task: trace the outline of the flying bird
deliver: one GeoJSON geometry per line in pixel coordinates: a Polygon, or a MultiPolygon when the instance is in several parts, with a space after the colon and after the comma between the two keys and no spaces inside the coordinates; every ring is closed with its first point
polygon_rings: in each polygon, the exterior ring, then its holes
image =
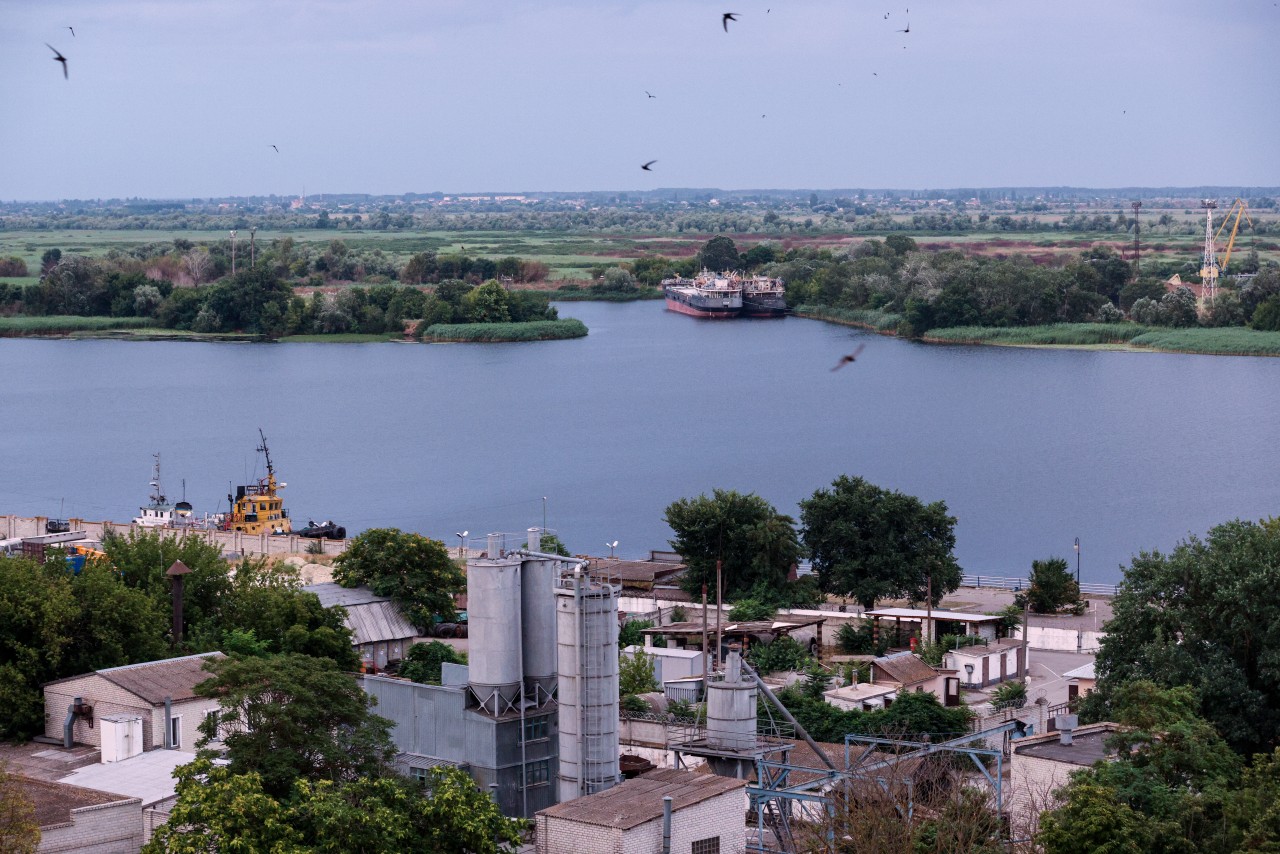
{"type": "Polygon", "coordinates": [[[857,357],[860,355],[865,348],[865,344],[860,344],[853,352],[842,357],[835,367],[831,369],[833,372],[838,370],[847,364],[855,362],[857,357]]]}
{"type": "Polygon", "coordinates": [[[645,94],[651,99],[655,98],[657,97],[653,95],[646,90],[645,89],[645,94]]]}
{"type": "Polygon", "coordinates": [[[722,26],[727,34],[727,26],[730,21],[738,21],[737,13],[722,13],[722,26]]]}
{"type": "Polygon", "coordinates": [[[270,146],[275,150],[278,155],[279,151],[279,150],[277,146],[273,144],[270,146]]]}
{"type": "Polygon", "coordinates": [[[73,37],[75,37],[74,28],[70,26],[65,27],[70,30],[73,37]]]}
{"type": "Polygon", "coordinates": [[[653,164],[657,162],[657,160],[652,160],[645,163],[641,166],[642,170],[647,171],[652,171],[650,168],[653,164]]]}
{"type": "Polygon", "coordinates": [[[67,61],[66,59],[57,49],[46,43],[46,46],[50,48],[55,54],[54,60],[61,63],[64,74],[64,79],[69,79],[67,61]]]}
{"type": "Polygon", "coordinates": [[[910,30],[909,21],[905,29],[899,30],[896,32],[904,33],[908,33],[911,31],[910,30]]]}

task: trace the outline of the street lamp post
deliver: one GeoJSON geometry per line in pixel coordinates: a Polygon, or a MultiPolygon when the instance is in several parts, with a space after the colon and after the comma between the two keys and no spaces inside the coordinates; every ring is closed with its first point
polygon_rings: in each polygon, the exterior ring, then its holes
{"type": "Polygon", "coordinates": [[[1079,587],[1080,581],[1080,540],[1077,536],[1074,541],[1074,548],[1077,559],[1077,570],[1076,575],[1077,587],[1079,587]]]}
{"type": "Polygon", "coordinates": [[[462,532],[455,532],[455,535],[458,536],[460,542],[459,549],[459,559],[465,559],[465,540],[469,533],[469,531],[464,531],[462,532]]]}

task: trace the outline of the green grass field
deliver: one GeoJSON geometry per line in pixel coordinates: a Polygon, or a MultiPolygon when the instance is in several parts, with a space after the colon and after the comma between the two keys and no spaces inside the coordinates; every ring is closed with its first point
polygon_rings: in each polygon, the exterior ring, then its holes
{"type": "Polygon", "coordinates": [[[16,317],[0,317],[0,336],[68,334],[76,332],[97,332],[106,330],[129,329],[144,329],[154,322],[148,318],[126,318],[63,316],[18,316],[16,317]]]}

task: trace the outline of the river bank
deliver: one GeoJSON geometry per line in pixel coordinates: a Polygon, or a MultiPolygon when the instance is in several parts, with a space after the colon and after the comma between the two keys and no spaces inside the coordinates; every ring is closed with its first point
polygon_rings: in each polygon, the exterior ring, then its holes
{"type": "MultiPolygon", "coordinates": [[[[1130,323],[1084,323],[1080,324],[1056,324],[1026,327],[956,327],[930,330],[916,340],[932,344],[957,344],[1036,348],[1098,350],[1244,356],[1280,356],[1280,332],[1261,331],[1242,327],[1210,328],[1175,328],[1153,327],[1130,323]]],[[[846,310],[820,306],[799,306],[795,312],[796,316],[865,329],[882,335],[897,336],[902,317],[896,314],[874,310],[846,310]]]]}

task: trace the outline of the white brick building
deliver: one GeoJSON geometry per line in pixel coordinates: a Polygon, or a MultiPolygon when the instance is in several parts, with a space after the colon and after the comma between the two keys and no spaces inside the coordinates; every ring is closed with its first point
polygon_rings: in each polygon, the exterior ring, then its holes
{"type": "Polygon", "coordinates": [[[54,782],[37,780],[26,777],[16,777],[17,782],[34,805],[41,838],[37,851],[43,854],[60,854],[65,851],[81,854],[136,854],[143,844],[140,799],[54,782]]]}
{"type": "Polygon", "coordinates": [[[1070,733],[1054,732],[1013,741],[1010,760],[1010,779],[1009,808],[1016,827],[1031,832],[1038,826],[1039,812],[1057,807],[1060,802],[1056,793],[1069,782],[1071,773],[1091,766],[1098,761],[1115,759],[1115,753],[1107,747],[1106,740],[1120,728],[1116,723],[1103,722],[1074,728],[1070,733]],[[1067,736],[1071,743],[1062,743],[1067,736]]]}
{"type": "Polygon", "coordinates": [[[744,854],[746,841],[744,789],[748,781],[673,769],[661,769],[624,782],[605,791],[557,805],[536,813],[537,854],[579,854],[584,851],[602,854],[651,854],[662,850],[664,796],[672,796],[671,854],[744,854]]]}
{"type": "Polygon", "coordinates": [[[194,687],[212,676],[203,667],[208,659],[223,657],[220,651],[106,669],[49,682],[43,686],[45,701],[45,735],[62,741],[70,709],[79,697],[92,714],[72,715],[72,736],[75,743],[102,747],[102,718],[109,716],[136,716],[142,719],[142,751],[165,746],[165,697],[171,698],[170,731],[173,747],[186,751],[193,751],[200,734],[197,728],[207,715],[219,709],[216,699],[196,697],[194,687]]]}

